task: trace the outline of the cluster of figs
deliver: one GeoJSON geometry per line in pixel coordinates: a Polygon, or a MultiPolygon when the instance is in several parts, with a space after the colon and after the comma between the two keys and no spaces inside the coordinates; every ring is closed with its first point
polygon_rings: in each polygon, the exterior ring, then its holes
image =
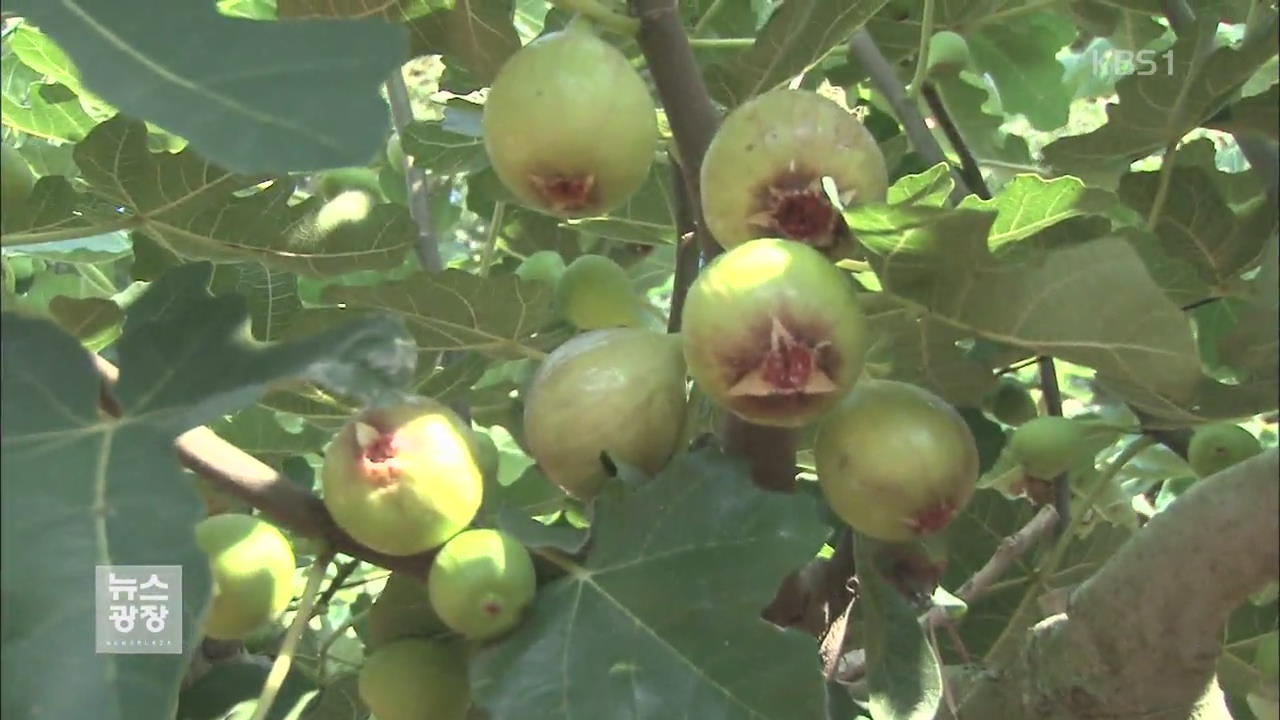
{"type": "MultiPolygon", "coordinates": [[[[567,267],[556,252],[534,253],[516,273],[526,281],[554,283],[557,312],[580,332],[545,357],[524,394],[523,444],[546,476],[573,498],[590,502],[621,463],[655,475],[681,450],[687,411],[689,378],[723,410],[753,424],[785,428],[816,426],[814,453],[820,488],[834,514],[866,536],[893,543],[918,539],[942,530],[971,499],[980,469],[974,434],[959,413],[936,394],[907,383],[863,376],[870,334],[854,282],[835,264],[852,242],[838,205],[884,202],[888,181],[884,160],[868,130],[841,105],[814,92],[781,89],[757,96],[729,112],[706,152],[701,174],[701,199],[707,226],[724,250],[700,272],[687,293],[678,334],[650,329],[624,269],[604,256],[582,255],[567,267]]],[[[322,472],[323,500],[336,523],[359,543],[392,557],[437,551],[425,579],[394,573],[370,611],[359,695],[380,720],[462,720],[471,706],[466,657],[470,649],[506,634],[522,622],[536,594],[536,572],[528,549],[501,531],[474,527],[487,475],[496,472],[497,452],[487,435],[473,431],[453,410],[432,399],[416,398],[364,410],[348,421],[327,446],[322,472]]],[[[620,51],[598,37],[588,22],[577,17],[562,30],[545,34],[509,58],[488,92],[484,116],[485,147],[500,179],[522,204],[561,218],[604,215],[627,201],[647,178],[658,144],[656,109],[646,84],[620,51]]],[[[214,567],[215,597],[204,628],[213,637],[240,638],[281,613],[292,594],[294,555],[283,534],[258,517],[231,514],[210,517],[197,526],[197,538],[214,567]]],[[[1053,479],[1080,459],[1085,430],[1074,420],[1039,416],[1029,394],[1014,382],[1001,382],[987,409],[1015,430],[1009,447],[1029,478],[1053,479]]],[[[1258,450],[1233,426],[1206,430],[1192,449],[1207,474],[1258,450]]]]}

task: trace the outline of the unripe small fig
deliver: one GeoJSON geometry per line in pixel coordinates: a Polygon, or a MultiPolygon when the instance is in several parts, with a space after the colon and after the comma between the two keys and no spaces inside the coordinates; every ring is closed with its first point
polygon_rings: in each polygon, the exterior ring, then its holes
{"type": "Polygon", "coordinates": [[[293,595],[296,560],[290,543],[276,527],[254,516],[239,514],[222,514],[202,519],[194,528],[197,546],[209,557],[213,581],[213,601],[203,625],[206,636],[217,639],[234,640],[246,638],[250,633],[278,617],[285,609],[293,595]]]}
{"type": "Polygon", "coordinates": [[[467,660],[465,647],[459,638],[423,639],[411,638],[394,641],[378,648],[366,659],[358,677],[358,691],[361,699],[378,720],[465,720],[471,703],[467,660]]]}
{"type": "Polygon", "coordinates": [[[931,75],[955,74],[962,70],[968,65],[970,58],[970,51],[966,41],[962,36],[952,31],[945,30],[935,33],[930,39],[926,72],[931,75]]]}
{"type": "Polygon", "coordinates": [[[823,176],[830,176],[844,206],[882,202],[886,196],[889,179],[884,159],[874,139],[858,119],[834,101],[808,90],[773,90],[742,103],[726,117],[706,151],[701,170],[701,198],[708,227],[718,243],[728,250],[757,237],[784,238],[810,245],[835,258],[845,255],[852,238],[838,208],[832,204],[822,186],[823,176]]]}
{"type": "Polygon", "coordinates": [[[370,168],[362,166],[355,166],[332,169],[319,174],[317,186],[320,195],[327,200],[332,199],[346,192],[353,191],[359,191],[367,193],[376,197],[381,194],[381,186],[377,172],[370,168]]]}
{"type": "Polygon", "coordinates": [[[1078,460],[1085,441],[1084,429],[1078,421],[1058,416],[1041,416],[1020,425],[1012,434],[1009,440],[1009,452],[1021,465],[1026,475],[1039,480],[1051,480],[1069,470],[1078,460]]]}
{"type": "Polygon", "coordinates": [[[489,159],[500,180],[522,203],[553,215],[569,218],[604,214],[624,203],[641,185],[647,176],[657,148],[656,108],[644,81],[620,51],[595,35],[586,19],[574,19],[565,29],[538,37],[508,59],[492,83],[483,110],[483,135],[489,159]]]}
{"type": "Polygon", "coordinates": [[[536,574],[529,552],[515,539],[499,531],[488,529],[475,529],[463,532],[445,544],[435,558],[428,576],[428,592],[432,605],[445,625],[468,638],[486,640],[504,634],[519,623],[536,593],[536,574]]]}
{"type": "Polygon", "coordinates": [[[814,449],[819,484],[832,510],[859,533],[891,543],[920,538],[942,530],[972,497],[979,472],[979,457],[974,435],[957,411],[936,395],[918,387],[896,381],[863,379],[820,423],[814,449]]]}
{"type": "Polygon", "coordinates": [[[1262,449],[1260,442],[1249,431],[1237,425],[1223,423],[1199,426],[1193,434],[1188,449],[1188,462],[1198,477],[1207,477],[1260,453],[1262,449]]]}
{"type": "Polygon", "coordinates": [[[366,219],[376,203],[375,198],[367,192],[356,190],[351,190],[339,194],[324,204],[317,213],[314,220],[314,232],[320,237],[326,237],[341,226],[358,223],[366,219]]]}
{"type": "Polygon", "coordinates": [[[691,375],[708,396],[736,415],[758,424],[791,427],[808,424],[837,403],[847,392],[861,372],[867,348],[867,331],[864,313],[850,279],[817,250],[797,242],[761,238],[742,244],[717,257],[698,275],[687,294],[682,319],[685,358],[691,375]]]}
{"type": "Polygon", "coordinates": [[[1022,384],[1013,378],[1006,377],[1001,379],[995,388],[986,399],[988,410],[997,421],[1012,426],[1018,426],[1038,416],[1038,409],[1032,396],[1022,384]]]}
{"type": "Polygon", "coordinates": [[[640,304],[626,271],[617,263],[608,257],[588,254],[580,256],[569,264],[556,286],[555,302],[560,315],[581,331],[614,327],[634,327],[642,324],[640,304]]]}
{"type": "Polygon", "coordinates": [[[324,502],[337,524],[356,540],[376,550],[393,555],[411,555],[437,547],[466,527],[479,511],[483,490],[482,476],[474,458],[471,431],[452,410],[433,400],[418,399],[396,405],[365,410],[346,424],[326,449],[322,474],[324,502]]]}
{"type": "Polygon", "coordinates": [[[30,197],[36,178],[30,166],[22,155],[14,148],[6,144],[0,146],[0,194],[5,204],[12,203],[15,208],[24,205],[30,197]]]}
{"type": "Polygon", "coordinates": [[[429,638],[446,632],[447,628],[432,606],[425,581],[402,573],[393,573],[388,579],[383,589],[369,610],[368,621],[368,647],[372,649],[396,640],[411,637],[429,638]]]}
{"type": "Polygon", "coordinates": [[[515,273],[520,279],[530,282],[538,282],[555,287],[566,270],[566,266],[561,256],[557,252],[546,250],[535,252],[529,256],[520,264],[515,273]]]}
{"type": "Polygon", "coordinates": [[[660,333],[642,328],[614,328],[585,332],[562,344],[542,363],[529,387],[524,410],[524,433],[529,450],[542,472],[554,483],[582,501],[594,497],[608,474],[600,453],[649,473],[657,473],[672,455],[681,436],[686,403],[686,377],[679,336],[660,333]]]}

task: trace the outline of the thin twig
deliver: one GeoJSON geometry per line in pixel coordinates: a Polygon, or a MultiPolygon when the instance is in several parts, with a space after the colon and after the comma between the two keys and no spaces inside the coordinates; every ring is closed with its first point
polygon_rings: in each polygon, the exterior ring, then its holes
{"type": "Polygon", "coordinates": [[[668,332],[674,333],[680,331],[684,302],[689,288],[699,270],[701,254],[688,188],[685,181],[683,172],[672,157],[671,164],[674,194],[674,224],[676,231],[676,262],[673,280],[673,288],[667,325],[668,332]]]}
{"type": "Polygon", "coordinates": [[[353,558],[342,564],[331,581],[329,585],[316,601],[316,607],[324,607],[330,602],[337,592],[343,589],[345,581],[350,577],[363,561],[357,558],[353,558]]]}
{"type": "Polygon", "coordinates": [[[983,200],[992,199],[992,194],[982,174],[980,166],[965,142],[957,126],[950,116],[944,101],[932,83],[925,83],[922,89],[923,96],[935,120],[943,131],[961,163],[960,173],[970,191],[983,200]]]}
{"type": "MultiPolygon", "coordinates": [[[[405,156],[405,170],[408,208],[419,230],[419,241],[416,248],[422,267],[431,273],[442,269],[443,263],[433,228],[430,198],[432,183],[423,170],[413,165],[411,157],[405,156]]],[[[413,121],[412,107],[401,67],[397,67],[385,84],[392,117],[396,132],[401,135],[413,121]]]]}

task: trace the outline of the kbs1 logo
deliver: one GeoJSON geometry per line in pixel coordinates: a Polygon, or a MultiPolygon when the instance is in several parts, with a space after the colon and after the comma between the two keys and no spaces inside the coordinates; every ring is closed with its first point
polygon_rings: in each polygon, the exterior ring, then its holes
{"type": "Polygon", "coordinates": [[[1163,73],[1172,76],[1174,72],[1173,54],[1169,52],[1150,50],[1128,50],[1111,48],[1103,51],[1096,51],[1091,53],[1092,68],[1094,75],[1127,76],[1132,75],[1149,76],[1163,73]]]}

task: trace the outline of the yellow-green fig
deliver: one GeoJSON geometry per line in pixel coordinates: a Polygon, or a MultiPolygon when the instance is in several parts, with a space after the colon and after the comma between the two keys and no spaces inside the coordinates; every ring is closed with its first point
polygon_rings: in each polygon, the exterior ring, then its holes
{"type": "Polygon", "coordinates": [[[936,33],[930,38],[928,58],[926,72],[931,75],[948,75],[958,73],[968,65],[970,58],[970,51],[966,41],[961,35],[952,31],[945,30],[936,33]]]}
{"type": "Polygon", "coordinates": [[[623,53],[594,34],[589,21],[578,17],[561,30],[540,36],[508,58],[491,85],[483,110],[483,137],[490,161],[501,182],[523,203],[559,217],[581,217],[604,214],[624,203],[645,181],[657,147],[656,109],[646,84],[623,53]]]}
{"type": "Polygon", "coordinates": [[[1263,449],[1257,438],[1244,428],[1237,425],[1223,423],[1199,426],[1192,436],[1188,449],[1188,462],[1198,477],[1207,477],[1260,453],[1263,449]]]}
{"type": "Polygon", "coordinates": [[[390,555],[409,555],[435,548],[465,528],[479,511],[483,490],[482,475],[474,456],[471,431],[452,410],[433,400],[422,398],[392,406],[367,409],[347,423],[327,447],[322,472],[324,502],[337,524],[359,542],[390,555]]]}
{"type": "Polygon", "coordinates": [[[1058,416],[1043,416],[1031,420],[1018,427],[1009,439],[1009,452],[1021,465],[1027,476],[1042,480],[1050,480],[1067,471],[1078,461],[1085,443],[1084,429],[1078,421],[1058,416]]]}
{"type": "Polygon", "coordinates": [[[453,637],[436,639],[411,638],[394,641],[378,648],[366,659],[358,677],[358,691],[361,699],[378,720],[465,720],[471,703],[466,650],[460,638],[453,637]]]}
{"type": "Polygon", "coordinates": [[[321,196],[326,199],[332,199],[346,192],[355,191],[364,192],[376,197],[382,193],[378,173],[369,167],[359,166],[348,167],[332,169],[321,173],[318,178],[318,189],[321,196]]]}
{"type": "Polygon", "coordinates": [[[366,219],[376,203],[374,197],[365,191],[353,190],[341,193],[324,204],[317,213],[314,220],[314,231],[321,237],[325,237],[344,225],[356,224],[366,219]]]}
{"type": "Polygon", "coordinates": [[[436,556],[428,576],[428,591],[432,605],[445,625],[468,638],[486,640],[504,634],[519,623],[536,593],[536,574],[529,552],[515,539],[499,531],[488,529],[467,530],[447,542],[436,556]]]}
{"type": "Polygon", "coordinates": [[[868,344],[866,320],[851,280],[816,249],[801,243],[774,239],[759,239],[742,244],[717,257],[697,277],[687,295],[682,317],[684,352],[690,374],[705,394],[737,416],[761,425],[799,427],[817,419],[844,396],[861,373],[868,344]]]}
{"type": "Polygon", "coordinates": [[[204,620],[204,632],[208,637],[230,640],[243,639],[255,630],[277,618],[285,609],[294,592],[295,555],[289,542],[276,527],[254,516],[241,514],[221,514],[202,519],[195,527],[195,542],[209,558],[213,582],[213,597],[212,604],[204,620]]]}
{"type": "Polygon", "coordinates": [[[638,328],[614,328],[586,332],[562,344],[541,364],[530,386],[524,408],[524,432],[529,451],[545,475],[568,493],[584,501],[593,498],[608,475],[600,453],[649,473],[657,473],[673,454],[681,436],[686,402],[686,377],[679,336],[638,328]]]}
{"type": "Polygon", "coordinates": [[[942,399],[922,388],[896,381],[863,379],[820,423],[814,449],[820,487],[833,512],[860,533],[888,542],[904,542],[939,532],[969,503],[979,474],[979,457],[975,439],[960,414],[942,399]]]}
{"type": "Polygon", "coordinates": [[[784,89],[767,92],[739,105],[724,120],[707,149],[701,169],[701,199],[708,228],[720,245],[729,250],[755,238],[783,238],[807,244],[837,258],[849,249],[851,237],[838,208],[833,205],[822,185],[823,176],[832,178],[835,190],[844,206],[882,202],[888,191],[887,165],[872,135],[855,116],[832,100],[810,91],[784,89]]]}
{"type": "Polygon", "coordinates": [[[392,641],[409,637],[429,638],[444,633],[447,629],[430,602],[426,582],[402,573],[392,573],[370,609],[367,621],[368,638],[367,645],[371,650],[392,641]]]}
{"type": "Polygon", "coordinates": [[[643,324],[640,301],[625,270],[616,262],[605,256],[588,254],[579,257],[569,264],[556,286],[555,302],[560,315],[580,330],[590,330],[614,327],[631,327],[643,324]]]}
{"type": "Polygon", "coordinates": [[[555,287],[566,270],[566,266],[561,256],[557,252],[546,250],[535,252],[529,256],[520,264],[515,273],[520,279],[530,282],[538,282],[555,287]]]}

